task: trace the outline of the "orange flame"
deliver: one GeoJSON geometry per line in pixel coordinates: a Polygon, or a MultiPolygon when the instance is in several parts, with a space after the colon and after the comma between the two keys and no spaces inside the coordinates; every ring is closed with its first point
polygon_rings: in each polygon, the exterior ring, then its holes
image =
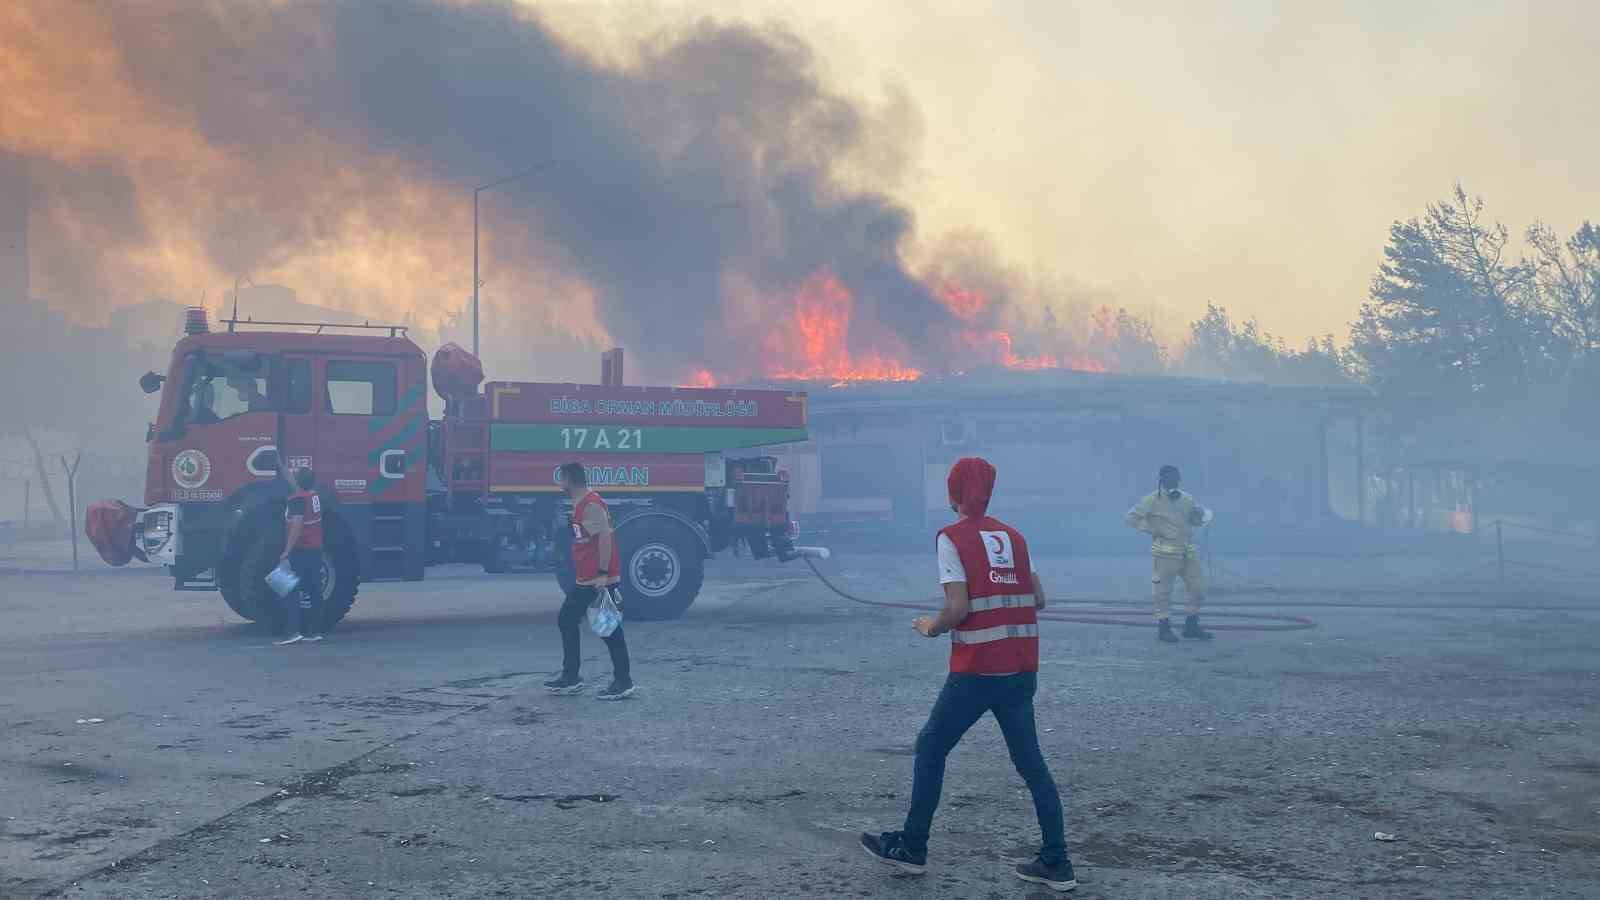
{"type": "MultiPolygon", "coordinates": [[[[970,327],[959,334],[959,346],[988,364],[1003,366],[1008,369],[1033,371],[1055,369],[1096,372],[1107,372],[1107,365],[1092,357],[1077,353],[1061,355],[1047,352],[1026,355],[1016,352],[1011,332],[1001,329],[982,329],[970,327]]],[[[981,290],[969,289],[947,283],[938,290],[938,297],[955,316],[965,322],[974,323],[989,306],[989,299],[981,290]]],[[[1097,315],[1096,328],[1103,329],[1110,325],[1097,315]]]]}
{"type": "Polygon", "coordinates": [[[958,286],[946,284],[939,293],[940,298],[951,312],[964,321],[970,322],[975,321],[977,317],[988,305],[987,297],[980,291],[963,289],[958,286]]]}
{"type": "Polygon", "coordinates": [[[772,348],[776,357],[791,357],[790,361],[780,362],[766,372],[769,377],[786,380],[827,380],[839,383],[862,381],[914,381],[922,376],[921,370],[905,365],[892,356],[877,353],[855,359],[848,347],[853,299],[847,288],[830,272],[819,272],[808,279],[795,296],[792,326],[800,337],[800,348],[785,348],[782,333],[775,335],[772,348]],[[799,359],[793,359],[795,349],[799,350],[799,359]]]}
{"type": "MultiPolygon", "coordinates": [[[[758,376],[782,380],[826,381],[835,387],[857,382],[905,382],[919,380],[925,371],[907,362],[889,346],[864,355],[853,354],[849,347],[855,300],[846,285],[825,269],[812,275],[792,296],[772,305],[793,310],[766,336],[766,363],[758,376]]],[[[935,294],[963,326],[948,336],[946,347],[953,361],[1022,371],[1063,370],[1106,373],[1108,365],[1094,356],[1080,351],[1020,353],[1010,330],[980,326],[980,320],[994,317],[988,296],[982,291],[944,282],[935,294]]],[[[720,378],[709,369],[700,369],[687,376],[687,387],[713,387],[720,378]]],[[[1092,329],[1097,336],[1111,327],[1105,312],[1096,314],[1092,329]]],[[[743,379],[753,374],[747,370],[735,373],[721,372],[724,377],[743,379]]],[[[960,375],[968,366],[947,369],[960,375]]]]}

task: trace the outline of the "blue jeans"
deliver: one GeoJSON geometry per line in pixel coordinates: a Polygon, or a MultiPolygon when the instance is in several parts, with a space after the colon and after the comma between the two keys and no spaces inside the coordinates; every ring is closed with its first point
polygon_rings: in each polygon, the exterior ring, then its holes
{"type": "Polygon", "coordinates": [[[1060,795],[1038,744],[1033,703],[1037,685],[1037,673],[1023,673],[1007,676],[950,674],[948,678],[927,721],[917,738],[911,806],[903,829],[907,848],[925,853],[934,814],[942,792],[946,758],[973,724],[987,712],[992,712],[1002,732],[1013,764],[1030,790],[1043,839],[1040,860],[1047,865],[1058,865],[1068,860],[1060,795]]]}

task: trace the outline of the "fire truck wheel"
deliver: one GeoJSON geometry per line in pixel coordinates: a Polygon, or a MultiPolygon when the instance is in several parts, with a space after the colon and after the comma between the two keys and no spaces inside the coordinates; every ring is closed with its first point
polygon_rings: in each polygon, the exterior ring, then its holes
{"type": "Polygon", "coordinates": [[[284,604],[265,583],[265,576],[277,565],[285,539],[282,525],[277,523],[277,517],[269,517],[271,521],[247,523],[235,539],[242,547],[238,563],[231,574],[234,599],[229,601],[229,606],[242,616],[263,626],[274,634],[284,627],[284,604]]]}
{"type": "MultiPolygon", "coordinates": [[[[269,504],[256,510],[231,533],[217,572],[218,587],[228,607],[242,618],[274,627],[281,624],[280,603],[269,603],[265,609],[258,609],[257,602],[263,599],[263,593],[253,590],[248,576],[258,565],[254,557],[260,544],[276,542],[280,549],[284,539],[281,504],[269,504]]],[[[256,585],[264,588],[260,581],[271,568],[270,564],[256,580],[256,585]]],[[[264,596],[272,598],[269,589],[264,596]]]]}
{"type": "Polygon", "coordinates": [[[642,621],[656,621],[676,618],[682,615],[694,601],[702,585],[704,573],[704,553],[698,538],[684,526],[669,520],[649,517],[622,524],[619,531],[624,617],[642,621]]]}
{"type": "Polygon", "coordinates": [[[324,615],[323,631],[332,630],[348,613],[355,603],[359,588],[359,548],[350,529],[339,518],[330,518],[330,527],[326,531],[323,578],[324,594],[322,608],[324,615]]]}
{"type": "MultiPolygon", "coordinates": [[[[265,581],[267,574],[278,564],[284,541],[281,527],[259,529],[247,546],[237,570],[237,593],[242,596],[240,606],[229,600],[230,608],[275,633],[283,628],[285,616],[284,601],[271,592],[265,581]]],[[[322,576],[323,594],[323,631],[330,630],[342,620],[354,604],[359,587],[359,564],[356,544],[348,528],[338,519],[327,517],[325,521],[325,545],[322,576]]]]}

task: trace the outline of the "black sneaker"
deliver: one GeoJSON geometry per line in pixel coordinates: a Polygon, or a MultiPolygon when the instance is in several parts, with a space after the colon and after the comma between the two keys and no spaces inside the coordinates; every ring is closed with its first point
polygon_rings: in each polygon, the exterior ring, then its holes
{"type": "Polygon", "coordinates": [[[1018,878],[1026,882],[1043,885],[1059,892],[1066,892],[1074,890],[1077,884],[1073,867],[1069,860],[1057,865],[1046,865],[1038,859],[1033,861],[1019,864],[1014,871],[1018,878]]]}
{"type": "Polygon", "coordinates": [[[921,875],[925,873],[926,865],[926,853],[913,851],[906,846],[902,833],[898,832],[890,832],[877,835],[866,833],[860,834],[860,843],[867,853],[882,862],[914,875],[921,875]]]}
{"type": "Polygon", "coordinates": [[[1180,640],[1172,630],[1170,620],[1165,618],[1158,619],[1158,632],[1157,639],[1162,642],[1176,643],[1180,640]]]}
{"type": "Polygon", "coordinates": [[[635,687],[631,681],[623,681],[613,680],[610,685],[602,690],[596,695],[596,699],[604,701],[618,701],[630,697],[635,691],[635,687]]]}
{"type": "Polygon", "coordinates": [[[1201,628],[1199,622],[1199,616],[1187,616],[1182,633],[1182,638],[1194,640],[1214,640],[1214,634],[1201,628]]]}
{"type": "Polygon", "coordinates": [[[584,690],[585,684],[581,677],[562,675],[544,682],[546,690],[554,694],[575,694],[580,693],[584,690]]]}

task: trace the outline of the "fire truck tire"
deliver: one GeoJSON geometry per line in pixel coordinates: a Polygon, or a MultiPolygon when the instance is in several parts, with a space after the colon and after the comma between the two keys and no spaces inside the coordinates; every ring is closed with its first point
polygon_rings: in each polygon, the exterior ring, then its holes
{"type": "MultiPolygon", "coordinates": [[[[234,573],[238,606],[232,599],[227,602],[234,611],[274,632],[283,629],[285,616],[284,601],[276,596],[265,583],[266,576],[279,562],[284,541],[282,526],[259,528],[247,541],[241,560],[234,573]]],[[[329,516],[326,520],[323,576],[322,631],[330,630],[342,620],[354,604],[359,588],[359,558],[356,544],[348,528],[338,519],[329,516]]]]}
{"type": "Polygon", "coordinates": [[[648,517],[623,523],[618,531],[622,576],[621,590],[624,600],[624,617],[642,621],[659,621],[678,618],[692,605],[702,587],[704,574],[704,553],[699,538],[682,525],[666,519],[648,517]]]}
{"type": "Polygon", "coordinates": [[[246,620],[262,622],[272,627],[274,615],[280,610],[277,604],[271,604],[264,610],[257,609],[258,592],[251,589],[246,573],[255,569],[254,552],[262,542],[276,542],[281,549],[284,538],[281,504],[269,504],[255,510],[230,535],[216,573],[218,586],[225,602],[231,610],[246,620]]]}
{"type": "Polygon", "coordinates": [[[330,631],[344,619],[356,601],[360,580],[360,557],[358,545],[350,529],[339,518],[330,518],[324,553],[324,600],[322,606],[324,616],[323,631],[330,631]]]}

